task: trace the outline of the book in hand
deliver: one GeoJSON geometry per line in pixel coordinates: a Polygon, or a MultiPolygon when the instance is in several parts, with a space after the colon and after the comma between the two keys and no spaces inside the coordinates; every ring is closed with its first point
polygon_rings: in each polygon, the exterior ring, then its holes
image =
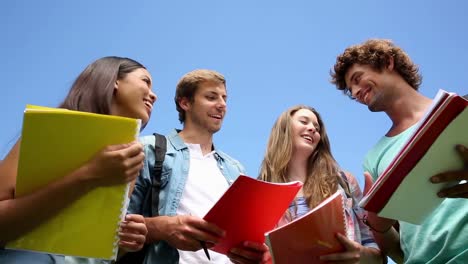
{"type": "Polygon", "coordinates": [[[274,264],[285,264],[320,263],[319,258],[321,256],[344,251],[344,246],[336,239],[336,234],[340,233],[347,236],[347,229],[343,196],[340,191],[337,191],[314,208],[304,215],[284,225],[266,233],[265,232],[266,244],[268,245],[272,258],[274,264]]]}
{"type": "MultiPolygon", "coordinates": [[[[109,145],[128,143],[136,140],[139,134],[140,126],[140,120],[116,116],[104,115],[69,110],[28,105],[24,113],[16,186],[15,197],[20,197],[40,188],[57,179],[66,175],[82,165],[89,160],[100,150],[109,145]]],[[[128,202],[128,183],[114,186],[95,188],[72,203],[27,233],[15,240],[7,243],[6,248],[75,256],[105,259],[115,259],[117,255],[118,231],[120,221],[124,218],[128,202]]]]}
{"type": "Polygon", "coordinates": [[[240,175],[204,217],[203,219],[216,225],[226,231],[226,236],[218,243],[209,249],[225,255],[234,247],[241,247],[244,241],[251,241],[260,243],[264,243],[264,233],[274,228],[291,203],[302,186],[301,182],[297,181],[286,183],[272,183],[259,180],[243,175],[240,175]]]}
{"type": "Polygon", "coordinates": [[[444,171],[463,169],[464,164],[455,149],[456,144],[468,145],[468,134],[466,130],[468,126],[468,101],[462,97],[453,93],[449,93],[440,89],[432,105],[405,144],[382,174],[373,185],[366,196],[361,200],[360,205],[367,210],[376,213],[380,216],[404,221],[415,224],[421,224],[424,219],[443,202],[444,198],[438,198],[437,192],[454,183],[434,184],[430,182],[429,178],[444,171]]]}

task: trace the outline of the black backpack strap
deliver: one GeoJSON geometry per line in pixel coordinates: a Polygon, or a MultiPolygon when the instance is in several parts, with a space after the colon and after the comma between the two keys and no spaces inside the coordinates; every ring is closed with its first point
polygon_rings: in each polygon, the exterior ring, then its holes
{"type": "MultiPolygon", "coordinates": [[[[162,169],[166,151],[166,137],[157,133],[154,133],[155,139],[155,161],[154,168],[151,181],[152,181],[152,187],[149,191],[149,199],[151,202],[151,216],[155,216],[159,215],[158,209],[159,205],[159,193],[161,185],[161,179],[162,169]]],[[[149,244],[145,244],[145,245],[140,251],[132,252],[128,252],[115,262],[115,264],[139,264],[143,263],[149,246],[149,244]]]]}
{"type": "Polygon", "coordinates": [[[166,137],[158,133],[154,133],[155,139],[155,162],[151,181],[152,179],[151,202],[152,200],[151,209],[151,213],[153,217],[159,215],[159,194],[161,186],[161,177],[163,164],[166,152],[167,144],[166,137]]]}

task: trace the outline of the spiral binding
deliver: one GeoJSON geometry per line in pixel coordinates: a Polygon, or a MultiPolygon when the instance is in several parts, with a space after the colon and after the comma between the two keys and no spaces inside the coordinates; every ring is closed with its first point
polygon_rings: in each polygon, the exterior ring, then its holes
{"type": "MultiPolygon", "coordinates": [[[[120,223],[125,220],[125,217],[127,213],[127,209],[130,201],[129,197],[130,187],[131,183],[127,183],[125,187],[124,197],[123,198],[121,208],[121,212],[118,219],[117,224],[116,230],[114,238],[112,254],[111,259],[116,261],[119,248],[118,249],[118,244],[120,240],[118,233],[119,233],[120,223]]],[[[139,136],[141,127],[141,120],[137,118],[136,122],[135,133],[135,140],[137,140],[139,136]]]]}

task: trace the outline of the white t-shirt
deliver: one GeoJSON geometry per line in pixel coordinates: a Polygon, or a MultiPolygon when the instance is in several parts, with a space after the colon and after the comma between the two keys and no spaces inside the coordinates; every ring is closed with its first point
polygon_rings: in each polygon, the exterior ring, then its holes
{"type": "MultiPolygon", "coordinates": [[[[199,144],[192,144],[186,143],[189,149],[190,155],[190,164],[188,176],[178,209],[177,210],[177,215],[191,215],[203,217],[219,199],[227,189],[229,185],[226,179],[219,170],[215,156],[214,158],[215,150],[204,156],[203,155],[199,144]]],[[[209,250],[211,261],[208,260],[203,250],[200,250],[195,252],[178,250],[180,256],[179,260],[179,264],[207,263],[231,263],[226,256],[209,250]]]]}

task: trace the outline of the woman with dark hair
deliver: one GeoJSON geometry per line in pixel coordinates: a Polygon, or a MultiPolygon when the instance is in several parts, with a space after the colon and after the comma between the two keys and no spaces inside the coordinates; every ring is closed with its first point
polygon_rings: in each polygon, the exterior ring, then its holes
{"type": "MultiPolygon", "coordinates": [[[[144,157],[142,144],[136,142],[125,144],[108,146],[94,155],[92,159],[68,174],[27,195],[15,198],[15,189],[20,143],[19,139],[0,164],[0,246],[26,233],[93,189],[102,186],[119,184],[131,182],[138,176],[143,164],[144,157]]],[[[153,105],[157,98],[152,89],[152,80],[150,74],[143,65],[131,59],[118,57],[104,57],[93,62],[78,76],[65,99],[59,107],[72,110],[142,119],[142,128],[149,120],[153,105]]],[[[135,251],[143,247],[147,231],[142,215],[127,215],[126,220],[121,225],[119,246],[126,251],[135,251]]],[[[22,251],[6,250],[0,249],[0,263],[64,263],[68,257],[22,251]]]]}

